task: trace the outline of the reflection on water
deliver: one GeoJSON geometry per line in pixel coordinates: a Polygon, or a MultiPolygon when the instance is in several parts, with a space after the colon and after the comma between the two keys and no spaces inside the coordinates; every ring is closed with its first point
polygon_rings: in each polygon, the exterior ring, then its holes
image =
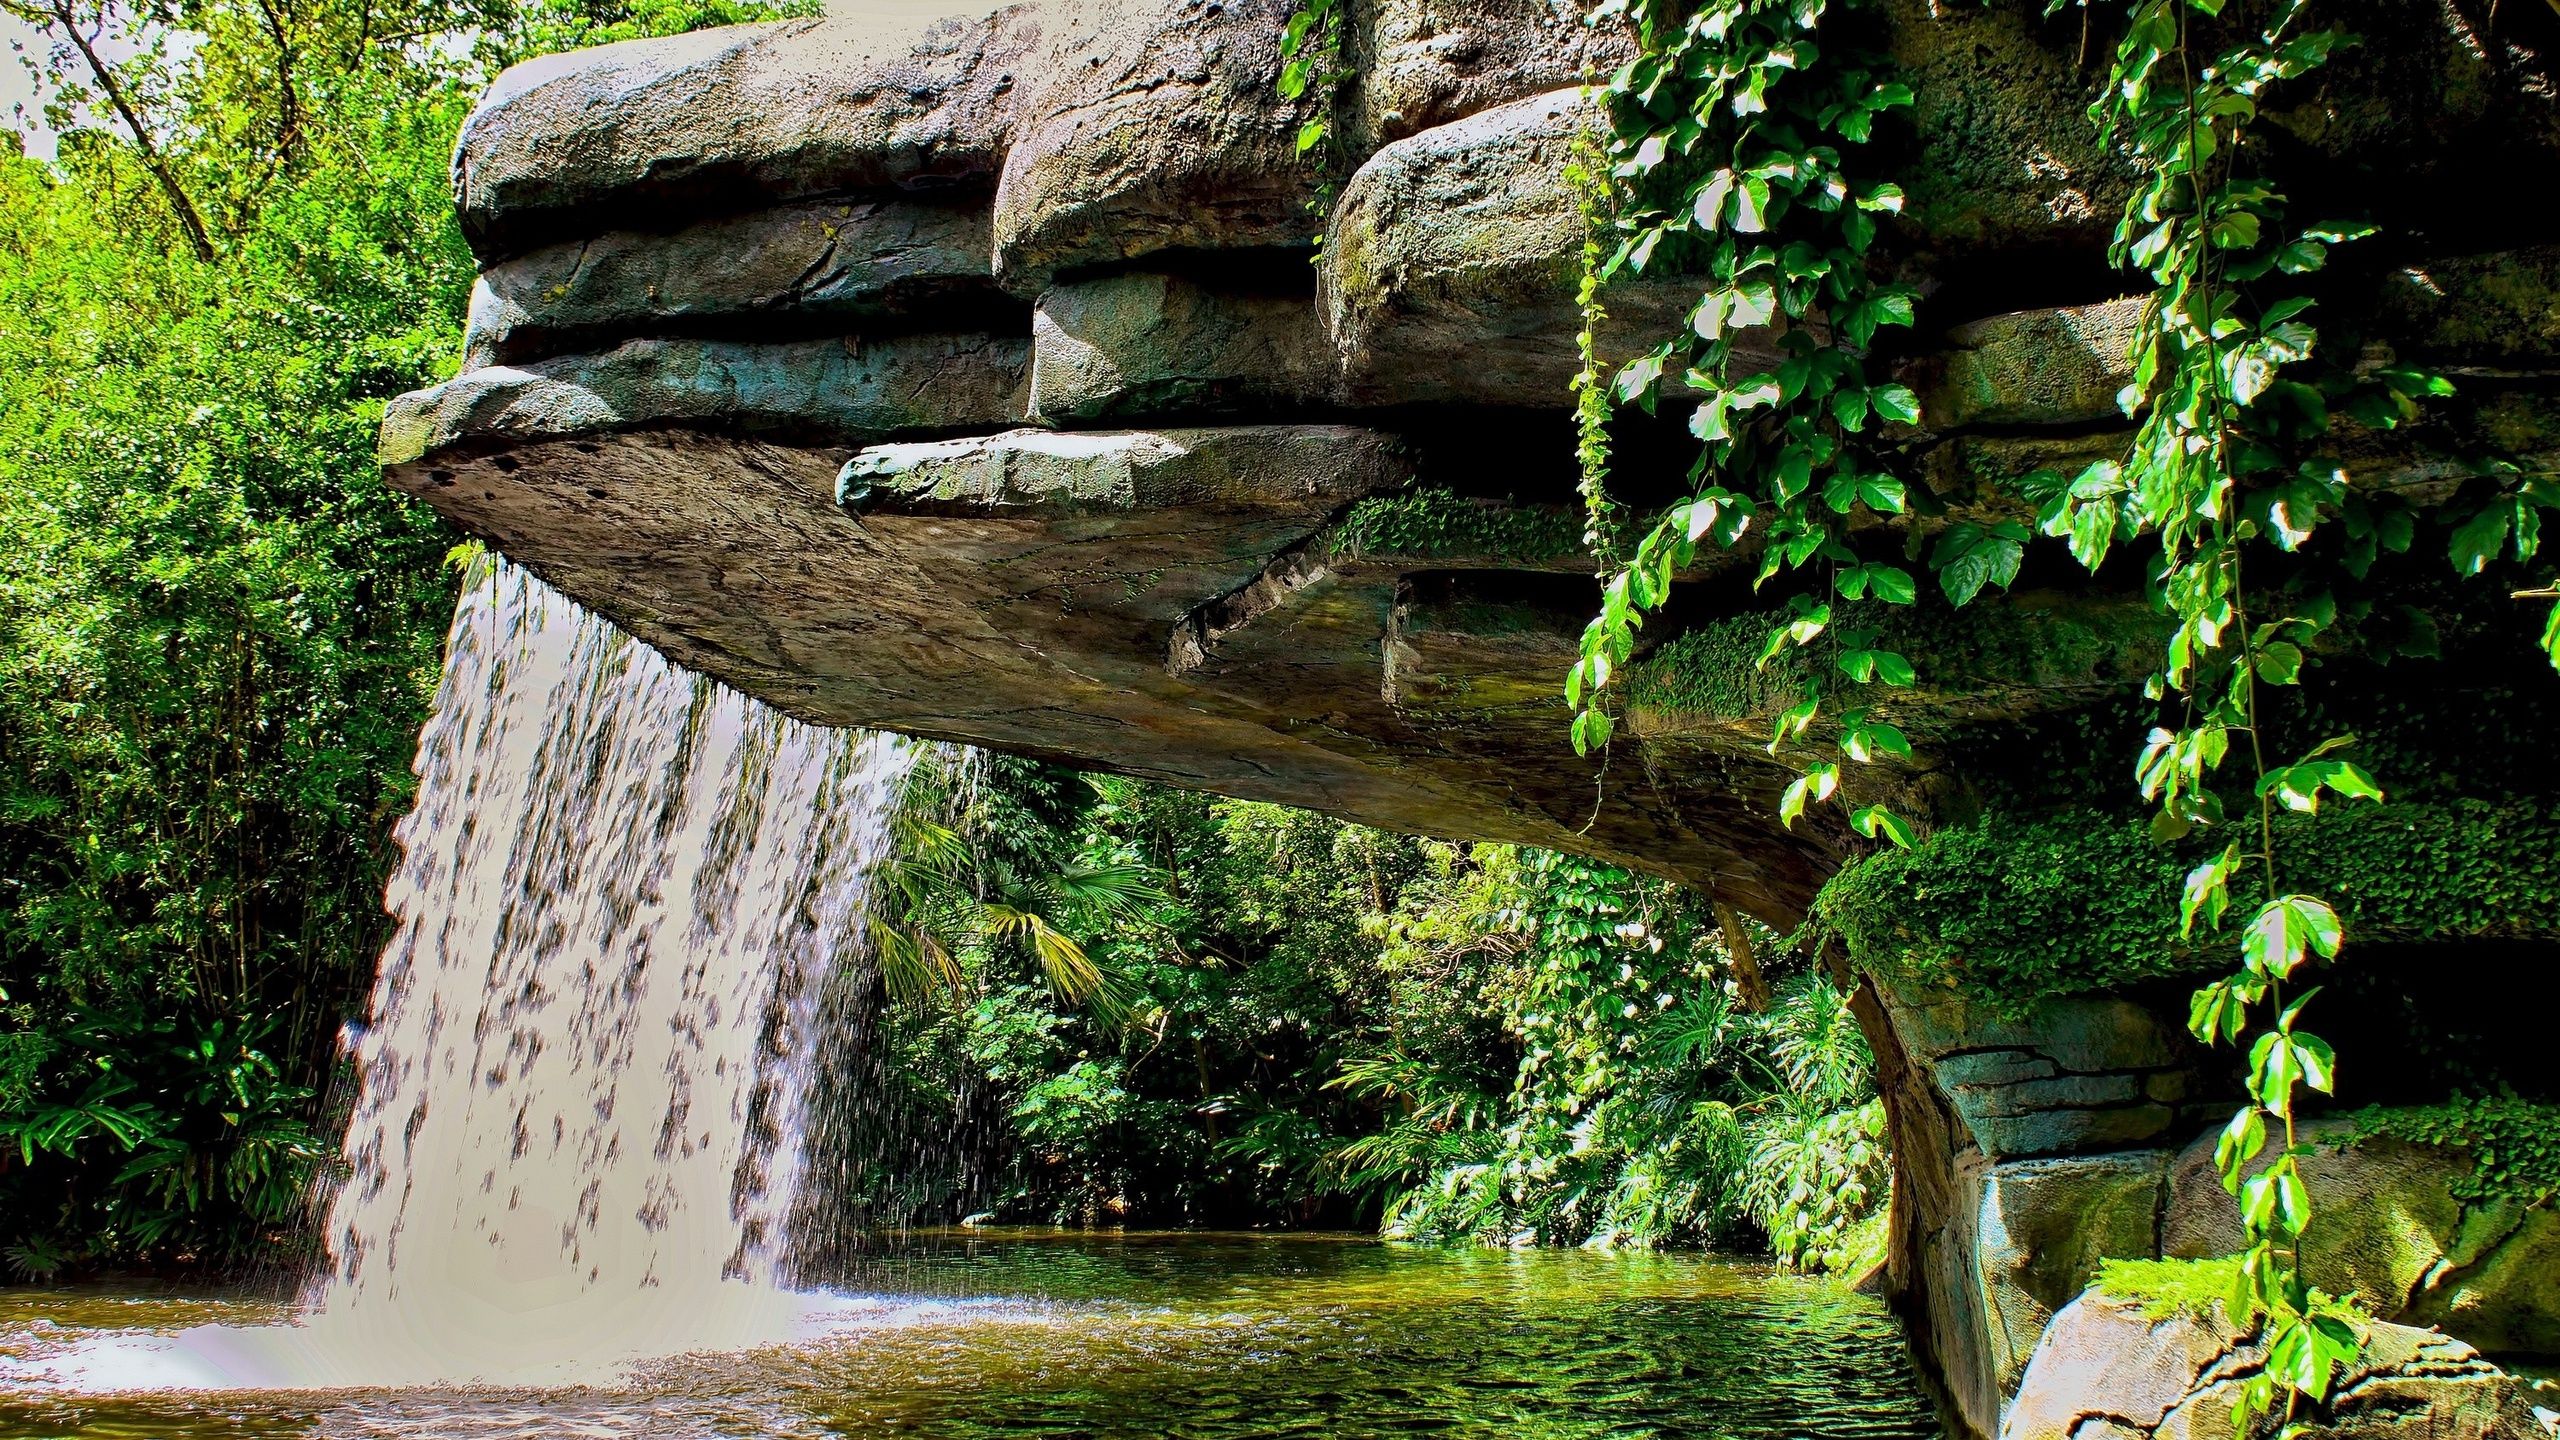
{"type": "MultiPolygon", "coordinates": [[[[616,1386],[535,1391],[429,1388],[376,1391],[68,1396],[0,1379],[0,1440],[61,1436],[585,1437],[913,1436],[944,1440],[1332,1437],[1421,1434],[1573,1440],[1687,1436],[1756,1440],[1924,1440],[1940,1431],[1916,1389],[1894,1326],[1870,1297],[1709,1257],[1424,1251],[1347,1238],[997,1233],[923,1238],[856,1275],[837,1327],[789,1347],[653,1362],[616,1386]]],[[[0,1374],[26,1371],[102,1330],[132,1332],[281,1319],[277,1307],[215,1300],[0,1291],[0,1374]]]]}

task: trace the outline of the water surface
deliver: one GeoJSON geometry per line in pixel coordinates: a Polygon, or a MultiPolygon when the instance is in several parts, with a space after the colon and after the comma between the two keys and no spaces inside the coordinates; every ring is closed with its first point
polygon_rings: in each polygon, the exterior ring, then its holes
{"type": "Polygon", "coordinates": [[[0,1381],[0,1437],[271,1437],[926,1437],[930,1440],[1187,1440],[1425,1435],[1550,1440],[1688,1436],[1754,1440],[1927,1440],[1940,1434],[1883,1307],[1844,1288],[1707,1256],[1434,1251],[1339,1236],[1216,1236],[1012,1231],[921,1237],[852,1277],[816,1332],[787,1346],[649,1362],[613,1384],[557,1389],[416,1388],[334,1391],[71,1394],[25,1377],[106,1334],[165,1333],[204,1323],[266,1324],[290,1318],[281,1307],[249,1301],[62,1291],[0,1291],[0,1381]]]}

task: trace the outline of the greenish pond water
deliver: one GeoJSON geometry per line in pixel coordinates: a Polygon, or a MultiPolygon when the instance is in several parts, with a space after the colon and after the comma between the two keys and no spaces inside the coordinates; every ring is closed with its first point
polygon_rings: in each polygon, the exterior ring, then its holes
{"type": "Polygon", "coordinates": [[[250,1301],[72,1291],[0,1291],[0,1375],[0,1437],[693,1437],[925,1437],[929,1440],[1245,1440],[1249,1437],[1451,1436],[1563,1440],[1717,1436],[1727,1440],[1926,1440],[1942,1432],[1918,1389],[1896,1328],[1877,1301],[1836,1286],[1707,1256],[1425,1251],[1345,1237],[1009,1232],[922,1237],[850,1279],[837,1323],[809,1339],[756,1351],[652,1361],[613,1387],[510,1391],[449,1386],[365,1391],[74,1393],[31,1377],[109,1331],[122,1337],[207,1324],[275,1324],[290,1312],[250,1301]]]}

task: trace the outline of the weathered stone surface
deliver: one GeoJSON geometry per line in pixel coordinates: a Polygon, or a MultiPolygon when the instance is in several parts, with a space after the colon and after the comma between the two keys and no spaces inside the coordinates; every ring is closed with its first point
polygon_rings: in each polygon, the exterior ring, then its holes
{"type": "Polygon", "coordinates": [[[925,335],[868,343],[850,339],[759,345],[722,341],[634,340],[605,353],[470,371],[433,389],[401,396],[386,411],[380,447],[384,464],[401,465],[463,442],[521,442],[677,423],[857,440],[897,433],[1005,423],[1021,416],[1027,345],[982,337],[925,335]]]}
{"type": "Polygon", "coordinates": [[[1307,295],[1213,286],[1182,276],[1141,272],[1053,288],[1042,296],[1034,316],[1031,415],[1046,423],[1061,424],[1102,418],[1183,413],[1204,416],[1249,409],[1268,410],[1318,401],[1334,388],[1334,358],[1307,295]]]}
{"type": "Polygon", "coordinates": [[[1166,4],[1110,0],[1056,0],[1042,14],[1052,47],[1017,101],[993,217],[997,272],[1004,285],[1029,298],[1064,270],[1122,261],[1164,251],[1302,245],[1313,239],[1316,169],[1294,152],[1299,109],[1277,95],[1278,39],[1291,7],[1285,0],[1182,0],[1166,4]]]}
{"type": "Polygon", "coordinates": [[[2004,1393],[2014,1390],[2047,1323],[2092,1282],[2103,1259],[2152,1257],[2157,1254],[2159,1216],[2173,1153],[2164,1149],[2136,1151],[2002,1164],[1989,1171],[1978,1221],[1980,1274],[1993,1327],[1992,1342],[1997,1384],[2004,1393]]]}
{"type": "Polygon", "coordinates": [[[2042,18],[2042,7],[1970,4],[1960,0],[1889,0],[1883,8],[1887,49],[1916,98],[1910,114],[1915,148],[1895,168],[1907,195],[1904,230],[1930,250],[1955,253],[2042,246],[2091,253],[2102,247],[2130,190],[2131,168],[2102,149],[2087,114],[2089,88],[2103,72],[2104,52],[2084,67],[2077,55],[2080,24],[2075,11],[2058,20],[2042,18]]]}
{"type": "Polygon", "coordinates": [[[499,257],[579,234],[855,189],[989,183],[1001,161],[1009,101],[1041,33],[1035,11],[1020,6],[991,16],[900,28],[869,18],[794,20],[628,42],[531,61],[506,71],[464,125],[455,160],[456,190],[464,228],[483,257],[499,257]]]}
{"type": "Polygon", "coordinates": [[[634,337],[756,325],[769,332],[897,313],[928,313],[949,303],[981,302],[993,294],[987,217],[978,207],[891,199],[793,204],[707,222],[668,234],[624,230],[542,248],[485,269],[474,291],[466,336],[465,369],[533,359],[634,337]]]}
{"type": "MultiPolygon", "coordinates": [[[[2299,1162],[2320,1222],[2305,1239],[2305,1264],[2314,1283],[2338,1293],[2352,1292],[2386,1317],[2438,1326],[2492,1353],[2560,1355],[2560,1216],[2510,1200],[2461,1201],[2452,1186],[2472,1169],[2468,1152],[2375,1137],[2358,1140],[2349,1122],[2329,1120],[2306,1123],[2301,1140],[2312,1149],[2299,1162]]],[[[2237,1253],[2244,1244],[2236,1201],[2222,1189],[2208,1136],[2183,1151],[2173,1172],[2163,1235],[2164,1254],[2188,1259],[2237,1253]]]]}
{"type": "MultiPolygon", "coordinates": [[[[1594,122],[1577,91],[1531,97],[1390,145],[1364,164],[1344,189],[1330,220],[1320,268],[1326,325],[1340,351],[1351,397],[1367,403],[1448,401],[1557,407],[1567,402],[1580,322],[1574,296],[1584,225],[1563,173],[1576,134],[1594,122]]],[[[1633,279],[1607,291],[1603,354],[1630,355],[1637,342],[1683,325],[1697,288],[1674,281],[1633,279]]]]}
{"type": "Polygon", "coordinates": [[[2385,277],[2378,307],[2381,332],[2401,359],[2469,370],[2545,371],[2560,368],[2560,246],[2541,246],[2486,254],[2445,257],[2402,268],[2385,277]]]}
{"type": "Polygon", "coordinates": [[[970,513],[1079,511],[1087,508],[1220,511],[1237,505],[1284,509],[1296,523],[1312,525],[1349,499],[1398,483],[1408,474],[1388,436],[1347,426],[1235,426],[1194,430],[1062,433],[1029,429],[966,439],[875,446],[858,453],[840,472],[839,501],[859,514],[900,513],[953,504],[970,513]]]}
{"type": "MultiPolygon", "coordinates": [[[[2094,1435],[2156,1437],[2160,1440],[2235,1440],[2229,1412],[2240,1384],[2263,1367],[2263,1353],[2224,1323],[2182,1316],[2153,1321],[2134,1304],[2091,1293],[2063,1308],[2040,1343],[1999,1431],[2001,1440],[2090,1440],[2094,1435]]],[[[2380,1322],[2370,1327],[2363,1356],[2339,1377],[2327,1413],[2310,1418],[2307,1434],[2329,1440],[2531,1440],[2541,1434],[2518,1379],[2490,1364],[2469,1346],[2436,1332],[2380,1322]]]]}
{"type": "Polygon", "coordinates": [[[1635,53],[1630,30],[1621,22],[1588,24],[1588,7],[1565,0],[1375,0],[1356,9],[1346,56],[1354,72],[1345,123],[1351,145],[1362,152],[1516,99],[1605,78],[1635,53]]]}
{"type": "Polygon", "coordinates": [[[2143,309],[2143,300],[2135,296],[2098,305],[2022,312],[1977,320],[1949,331],[1947,349],[1916,364],[1909,378],[1922,398],[1924,427],[1942,431],[1968,426],[2068,424],[2121,417],[2116,395],[2131,378],[2130,349],[2143,309]]]}
{"type": "Polygon", "coordinates": [[[1451,574],[1425,577],[1402,587],[1392,612],[1384,648],[1384,683],[1388,702],[1407,713],[1442,716],[1462,724],[1496,711],[1517,715],[1529,723],[1570,724],[1572,719],[1552,678],[1572,665],[1587,616],[1570,591],[1543,604],[1512,577],[1451,574]]]}

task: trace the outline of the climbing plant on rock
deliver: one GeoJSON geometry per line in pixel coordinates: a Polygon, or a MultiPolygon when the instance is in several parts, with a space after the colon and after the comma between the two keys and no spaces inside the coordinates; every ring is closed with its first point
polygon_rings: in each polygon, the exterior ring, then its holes
{"type": "MultiPolygon", "coordinates": [[[[2161,843],[2226,826],[2240,833],[2185,876],[2176,908],[2183,943],[2237,931],[2237,965],[2195,994],[2190,1027],[2203,1042],[2246,1045],[2249,1101],[2222,1131],[2216,1160],[2244,1215],[2248,1248],[2229,1268],[2233,1317],[2263,1317],[2268,1365],[2241,1388],[2237,1428],[2277,1414],[2290,1436],[2361,1346],[2355,1326],[2303,1282],[2299,1251],[2312,1208],[2296,1162],[2295,1112],[2301,1093],[2334,1088],[2336,1054],[2304,1025],[2306,967],[2336,958],[2347,937],[2336,907],[2285,871],[2276,816],[2383,796],[2338,735],[2292,757],[2270,754],[2265,706],[2300,679],[2338,611],[2328,569],[2303,551],[2322,526],[2344,538],[2322,552],[2350,580],[2414,540],[2416,516],[2394,496],[2361,488],[2329,442],[2335,418],[2368,433],[2398,429],[2450,384],[2415,370],[2331,364],[2320,355],[2306,278],[2370,226],[2297,224],[2246,140],[2267,88],[2312,72],[2351,37],[2305,24],[2307,0],[2226,16],[2224,0],[2119,0],[2120,35],[2092,120],[2141,175],[2116,234],[2112,256],[2152,285],[2121,404],[2137,428],[2125,453],[2068,476],[2042,471],[2019,481],[2041,530],[2092,570],[2127,541],[2153,545],[2152,592],[2169,620],[2166,654],[2146,693],[2176,720],[2151,731],[2135,774],[2161,843]],[[2272,584],[2242,562],[2273,552],[2295,557],[2272,584]],[[2256,903],[2233,915],[2235,883],[2256,903]]],[[[1908,498],[1879,424],[1919,419],[1913,394],[1869,373],[1874,337],[1913,320],[1912,295],[1869,265],[1878,217],[1896,211],[1901,192],[1856,164],[1875,122],[1912,99],[1875,58],[1827,46],[1822,22],[1854,0],[1616,0],[1641,53],[1597,92],[1607,116],[1608,213],[1618,238],[1582,290],[1588,312],[1615,275],[1670,270],[1702,279],[1688,329],[1617,370],[1615,399],[1650,409],[1666,386],[1690,392],[1699,451],[1690,496],[1669,508],[1605,575],[1602,601],[1566,683],[1578,750],[1606,746],[1616,723],[1609,705],[1642,621],[1704,549],[1757,545],[1759,584],[1800,573],[1758,656],[1808,677],[1778,718],[1769,749],[1800,760],[1780,807],[1786,824],[1843,795],[1841,764],[1910,754],[1906,739],[1862,708],[1825,713],[1827,686],[1913,684],[1911,659],[1836,623],[1842,601],[1914,602],[1911,572],[1852,543],[1851,517],[1900,515],[1908,498]]],[[[2466,575],[2538,552],[2540,511],[2560,501],[2548,479],[2493,460],[2474,465],[2488,483],[2453,513],[2452,561],[2466,575]]],[[[1956,606],[2015,579],[2031,530],[2013,521],[1957,521],[1942,528],[1928,559],[1941,591],[1956,606]]],[[[1908,847],[1909,822],[1873,804],[1850,815],[1858,832],[1908,847]]],[[[1585,492],[1598,536],[1609,501],[1585,422],[1585,492]]],[[[2560,614],[2543,639],[2560,665],[2560,614]]]]}
{"type": "Polygon", "coordinates": [[[2336,957],[2344,927],[2327,899],[2284,888],[2274,818],[2280,808],[2314,812],[2325,797],[2378,802],[2382,791],[2331,739],[2290,764],[2273,763],[2265,748],[2264,689],[2297,684],[2327,610],[2246,585],[2243,560],[2253,542],[2296,552],[2326,516],[2347,515],[2373,549],[2385,532],[2342,465],[2318,452],[2341,401],[2376,429],[2397,426],[2439,382],[2404,372],[2322,386],[2286,373],[2313,360],[2312,301],[2278,279],[2320,269],[2333,245],[2359,237],[2358,227],[2290,228],[2283,194],[2241,162],[2241,139],[2267,86],[2314,70],[2345,36],[2298,27],[2304,3],[2279,4],[2263,26],[2201,54],[2190,27],[2221,9],[2218,0],[2138,0],[2129,6],[2106,90],[2092,112],[2106,137],[2133,152],[2143,176],[2116,231],[2113,255],[2153,281],[2122,407],[2140,420],[2126,458],[2095,463],[2068,481],[2047,473],[2027,479],[2041,527],[2094,569],[2118,539],[2157,537],[2157,590],[2173,622],[2164,664],[2150,693],[2180,701],[2181,722],[2152,730],[2136,772],[2162,841],[2229,819],[2216,771],[2237,757],[2251,777],[2243,833],[2187,875],[2179,904],[2182,936],[2219,930],[2242,868],[2253,867],[2265,895],[2241,931],[2238,968],[2196,992],[2189,1025],[2203,1042],[2248,1043],[2247,1101],[2218,1137],[2215,1162],[2238,1199],[2247,1240],[2227,1308],[2236,1319],[2263,1313],[2268,1363],[2238,1389],[2236,1430],[2279,1405],[2290,1434],[2301,1399],[2324,1400],[2336,1370],[2360,1353],[2357,1330],[2333,1310],[2315,1306],[2299,1260],[2312,1202],[2299,1171],[2294,1123],[2299,1091],[2334,1089],[2336,1054],[2299,1022],[2317,987],[2288,993],[2305,964],[2336,957]],[[2274,1134],[2282,1138],[2272,1159],[2252,1172],[2274,1134]]]}
{"type": "Polygon", "coordinates": [[[1336,111],[1341,89],[1354,75],[1343,54],[1343,0],[1303,0],[1285,22],[1280,41],[1282,68],[1276,84],[1279,95],[1293,101],[1312,96],[1313,114],[1301,124],[1294,141],[1298,155],[1313,157],[1322,175],[1310,207],[1320,220],[1330,209],[1344,166],[1336,111]]]}
{"type": "MultiPolygon", "coordinates": [[[[1602,11],[1633,23],[1641,53],[1599,89],[1616,240],[1582,289],[1587,312],[1597,306],[1600,285],[1622,274],[1698,274],[1704,283],[1685,330],[1618,369],[1616,399],[1651,410],[1667,382],[1696,394],[1690,427],[1700,442],[1691,496],[1665,511],[1604,576],[1601,614],[1587,628],[1566,686],[1577,750],[1605,747],[1613,734],[1612,685],[1633,652],[1635,632],[1704,547],[1734,548],[1748,532],[1761,542],[1759,581],[1805,570],[1820,582],[1789,596],[1787,618],[1770,632],[1763,659],[1821,644],[1831,657],[1777,722],[1772,751],[1810,735],[1832,672],[1858,683],[1910,684],[1913,667],[1865,633],[1833,629],[1833,599],[1911,603],[1917,582],[1903,565],[1863,556],[1848,540],[1852,516],[1902,514],[1906,492],[1877,436],[1884,423],[1917,421],[1919,404],[1910,388],[1869,374],[1867,355],[1879,331],[1913,322],[1915,293],[1878,275],[1868,262],[1879,216],[1899,211],[1903,192],[1855,164],[1878,119],[1912,100],[1879,57],[1825,48],[1817,32],[1826,13],[1854,0],[1729,0],[1686,6],[1663,0],[1616,0],[1602,11]]],[[[1911,753],[1903,733],[1860,708],[1832,716],[1838,749],[1851,760],[1911,753]]],[[[1812,763],[1786,795],[1789,819],[1838,792],[1837,762],[1812,763]]],[[[1861,832],[1909,841],[1909,823],[1879,804],[1852,816],[1861,832]]],[[[1604,486],[1585,483],[1595,536],[1612,530],[1604,486]]],[[[1596,461],[1585,422],[1585,477],[1596,461]]]]}

